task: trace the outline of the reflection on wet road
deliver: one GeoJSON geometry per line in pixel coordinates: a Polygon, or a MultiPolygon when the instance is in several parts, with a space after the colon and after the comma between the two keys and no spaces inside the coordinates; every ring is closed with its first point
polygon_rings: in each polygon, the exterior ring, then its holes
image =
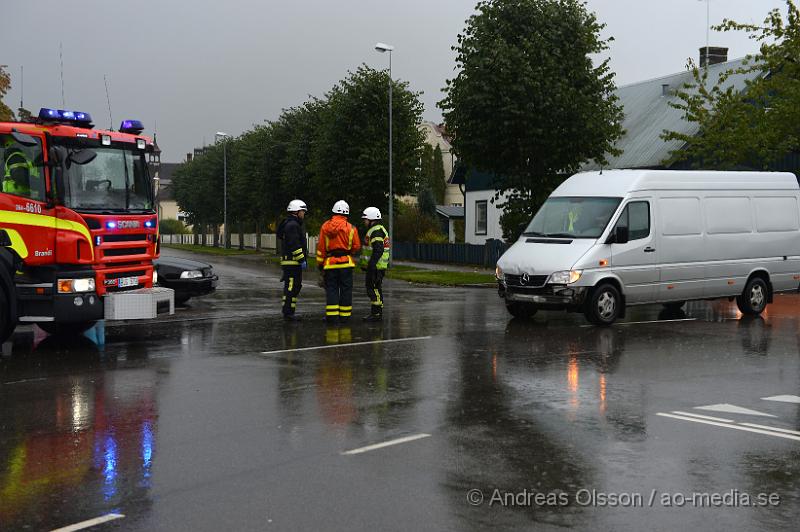
{"type": "MultiPolygon", "coordinates": [[[[493,290],[431,288],[388,282],[386,323],[377,326],[354,322],[343,328],[322,325],[323,291],[305,286],[298,306],[306,321],[285,325],[279,319],[279,273],[249,258],[213,259],[221,280],[219,292],[158,323],[106,324],[105,334],[66,342],[23,327],[4,349],[0,372],[0,529],[51,529],[110,514],[125,515],[101,527],[129,530],[397,529],[563,528],[596,529],[790,529],[800,513],[800,441],[784,437],[800,431],[800,334],[800,296],[778,296],[762,319],[742,319],[729,302],[691,303],[677,316],[652,306],[632,310],[625,322],[610,328],[586,327],[580,316],[544,312],[531,322],[510,321],[493,290]],[[724,495],[741,503],[741,495],[778,494],[779,505],[703,507],[678,499],[695,493],[724,495]],[[631,495],[610,505],[607,494],[631,495]]],[[[355,309],[368,309],[366,295],[357,292],[355,309]]]]}

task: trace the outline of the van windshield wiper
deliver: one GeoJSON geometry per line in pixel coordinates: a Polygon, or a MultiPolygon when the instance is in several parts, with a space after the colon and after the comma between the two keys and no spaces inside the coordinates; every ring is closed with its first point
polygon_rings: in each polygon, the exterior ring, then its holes
{"type": "Polygon", "coordinates": [[[548,236],[543,233],[535,231],[527,231],[522,233],[523,236],[548,236]]]}

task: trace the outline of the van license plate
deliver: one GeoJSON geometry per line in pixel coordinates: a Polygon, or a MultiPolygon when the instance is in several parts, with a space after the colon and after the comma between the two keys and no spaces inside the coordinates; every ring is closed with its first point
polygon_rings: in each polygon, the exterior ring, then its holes
{"type": "Polygon", "coordinates": [[[125,277],[118,279],[118,287],[121,288],[136,286],[140,283],[139,282],[137,277],[125,277]]]}

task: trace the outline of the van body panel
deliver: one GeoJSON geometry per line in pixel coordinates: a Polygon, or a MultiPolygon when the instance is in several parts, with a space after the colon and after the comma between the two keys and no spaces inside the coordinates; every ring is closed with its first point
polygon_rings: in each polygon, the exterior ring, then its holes
{"type": "MultiPolygon", "coordinates": [[[[565,287],[585,288],[594,286],[603,279],[614,278],[620,283],[627,305],[739,296],[753,272],[765,272],[774,292],[797,290],[800,286],[800,188],[796,177],[791,173],[636,170],[607,170],[603,172],[587,172],[572,176],[556,189],[550,197],[620,197],[621,201],[599,239],[574,239],[568,244],[527,243],[524,237],[507,251],[497,263],[501,271],[510,274],[550,273],[572,269],[584,271],[578,281],[565,287]],[[650,226],[649,235],[631,228],[632,237],[626,244],[607,243],[628,206],[635,202],[648,202],[650,226]]],[[[503,293],[503,276],[498,279],[503,293]]],[[[641,223],[641,203],[638,208],[641,223]]]]}

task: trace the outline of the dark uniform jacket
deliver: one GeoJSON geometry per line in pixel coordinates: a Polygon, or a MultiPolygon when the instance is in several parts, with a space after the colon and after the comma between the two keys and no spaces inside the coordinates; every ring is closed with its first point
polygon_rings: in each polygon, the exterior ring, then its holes
{"type": "Polygon", "coordinates": [[[301,262],[306,261],[307,251],[307,244],[301,219],[291,215],[282,221],[277,230],[277,237],[282,241],[281,266],[298,266],[301,262]]]}

